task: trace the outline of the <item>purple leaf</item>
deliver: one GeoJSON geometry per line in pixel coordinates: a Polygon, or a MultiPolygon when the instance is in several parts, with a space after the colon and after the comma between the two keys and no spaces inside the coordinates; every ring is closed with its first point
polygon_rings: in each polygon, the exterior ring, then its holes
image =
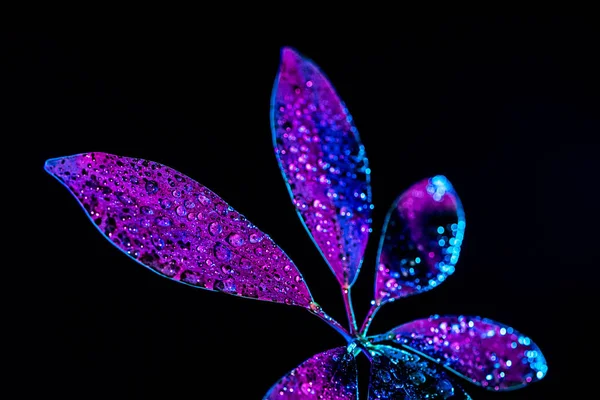
{"type": "Polygon", "coordinates": [[[215,194],[195,181],[172,169],[156,162],[101,153],[88,153],[48,160],[44,168],[65,185],[78,200],[100,232],[118,248],[138,262],[161,275],[195,287],[251,298],[310,308],[312,297],[296,266],[274,242],[215,194]]]}
{"type": "Polygon", "coordinates": [[[477,317],[453,316],[434,316],[427,319],[417,320],[397,327],[386,334],[376,337],[374,341],[392,340],[429,357],[464,378],[489,389],[496,390],[515,389],[541,379],[546,375],[548,369],[545,359],[540,350],[530,339],[512,328],[490,320],[477,317]]]}
{"type": "Polygon", "coordinates": [[[405,351],[388,346],[379,345],[371,351],[372,357],[368,399],[372,400],[381,399],[403,399],[410,400],[433,399],[471,399],[468,394],[442,371],[431,363],[405,351]]]}
{"type": "Polygon", "coordinates": [[[310,235],[343,287],[350,287],[355,280],[360,268],[371,225],[371,193],[368,162],[357,131],[346,108],[325,76],[314,63],[289,48],[283,48],[279,72],[273,89],[272,106],[272,129],[277,158],[295,206],[310,235]]]}
{"type": "Polygon", "coordinates": [[[460,254],[460,248],[464,237],[465,223],[464,212],[460,201],[450,182],[444,176],[436,176],[415,184],[402,194],[393,204],[386,218],[380,243],[375,289],[375,299],[378,304],[430,290],[440,284],[453,273],[460,254]]]}
{"type": "Polygon", "coordinates": [[[358,396],[357,371],[355,357],[347,351],[346,347],[340,347],[317,354],[305,361],[285,376],[271,388],[264,398],[266,400],[299,400],[308,399],[339,400],[356,400],[358,396]]]}

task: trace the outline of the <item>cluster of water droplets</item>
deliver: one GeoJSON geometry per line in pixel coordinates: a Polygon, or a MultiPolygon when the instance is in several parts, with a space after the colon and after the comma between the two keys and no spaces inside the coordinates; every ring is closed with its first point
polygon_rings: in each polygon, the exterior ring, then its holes
{"type": "Polygon", "coordinates": [[[358,395],[356,362],[354,356],[347,351],[346,347],[340,347],[317,354],[305,361],[275,384],[265,396],[264,400],[298,400],[311,399],[344,400],[356,400],[358,395]]]}
{"type": "Polygon", "coordinates": [[[363,145],[359,141],[357,132],[350,115],[328,82],[314,64],[287,48],[283,53],[281,67],[275,89],[273,105],[273,128],[277,155],[296,208],[310,233],[342,285],[350,285],[354,280],[358,272],[370,230],[372,205],[368,163],[363,145]]]}
{"type": "Polygon", "coordinates": [[[471,399],[458,385],[454,384],[446,374],[431,363],[405,351],[387,346],[377,346],[372,352],[371,377],[369,387],[369,400],[384,399],[399,399],[410,400],[433,399],[471,399]]]}
{"type": "Polygon", "coordinates": [[[465,220],[461,203],[450,182],[444,176],[438,176],[416,183],[401,195],[391,208],[384,229],[384,239],[379,255],[376,285],[376,302],[387,301],[428,290],[444,282],[447,277],[453,273],[460,254],[460,250],[464,236],[465,220]]]}
{"type": "Polygon", "coordinates": [[[544,377],[548,369],[545,359],[537,346],[529,338],[510,327],[490,320],[477,317],[455,316],[441,316],[435,315],[427,319],[418,320],[395,328],[375,341],[388,339],[407,346],[429,356],[445,366],[481,386],[495,390],[517,388],[544,377]]]}
{"type": "Polygon", "coordinates": [[[299,271],[293,263],[273,241],[211,191],[191,179],[164,165],[146,160],[123,157],[102,153],[89,153],[47,161],[46,169],[64,183],[78,199],[101,232],[119,248],[140,263],[169,278],[194,286],[246,297],[308,307],[312,299],[299,271]]]}

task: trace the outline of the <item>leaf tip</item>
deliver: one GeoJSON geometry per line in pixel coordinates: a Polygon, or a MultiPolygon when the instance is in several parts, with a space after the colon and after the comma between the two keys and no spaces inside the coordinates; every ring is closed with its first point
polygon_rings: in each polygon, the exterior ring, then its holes
{"type": "Polygon", "coordinates": [[[291,70],[296,69],[298,65],[302,63],[303,59],[302,55],[295,48],[287,46],[283,46],[281,50],[281,55],[280,68],[283,70],[291,70]]]}
{"type": "Polygon", "coordinates": [[[79,155],[74,155],[68,156],[47,159],[44,164],[44,170],[51,175],[56,178],[61,180],[61,176],[69,175],[69,174],[73,173],[77,166],[77,160],[79,155]]]}
{"type": "Polygon", "coordinates": [[[453,187],[451,183],[447,177],[443,175],[434,175],[430,180],[431,184],[438,188],[445,190],[443,191],[448,191],[453,190],[453,187]]]}
{"type": "Polygon", "coordinates": [[[48,173],[52,175],[53,175],[55,170],[61,159],[62,158],[53,158],[46,160],[44,164],[44,170],[48,173]]]}
{"type": "Polygon", "coordinates": [[[294,48],[290,46],[283,46],[281,49],[281,56],[282,60],[287,60],[293,58],[299,58],[301,57],[299,51],[294,48]]]}

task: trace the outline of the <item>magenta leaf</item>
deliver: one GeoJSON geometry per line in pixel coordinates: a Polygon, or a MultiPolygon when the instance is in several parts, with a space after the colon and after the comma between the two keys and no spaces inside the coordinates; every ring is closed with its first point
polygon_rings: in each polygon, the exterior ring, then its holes
{"type": "Polygon", "coordinates": [[[346,347],[340,347],[317,354],[305,361],[278,381],[268,392],[264,398],[266,400],[298,400],[311,399],[336,400],[356,400],[358,396],[357,372],[356,361],[353,355],[349,353],[346,347]]]}
{"type": "Polygon", "coordinates": [[[359,271],[371,226],[371,204],[370,171],[364,148],[348,111],[325,76],[314,63],[289,48],[283,48],[279,72],[273,90],[272,105],[272,129],[277,158],[294,204],[307,230],[342,286],[348,288],[353,284],[359,271]]]}
{"type": "Polygon", "coordinates": [[[380,243],[375,289],[375,299],[378,304],[430,290],[440,284],[454,272],[459,256],[465,228],[465,217],[461,203],[450,182],[444,176],[436,176],[416,183],[401,195],[393,204],[386,218],[380,243]]]}
{"type": "Polygon", "coordinates": [[[444,366],[467,380],[492,390],[506,390],[515,389],[541,379],[546,375],[548,368],[543,354],[535,343],[512,328],[490,320],[477,317],[453,316],[436,316],[414,321],[395,328],[386,334],[375,337],[374,341],[392,340],[422,354],[444,366]]]}
{"type": "Polygon", "coordinates": [[[138,262],[161,275],[192,286],[244,297],[310,308],[312,297],[296,266],[274,242],[210,190],[175,170],[156,162],[101,153],[88,153],[48,160],[44,168],[66,186],[77,199],[100,232],[119,249],[138,262]]]}
{"type": "Polygon", "coordinates": [[[416,355],[389,346],[379,345],[372,352],[371,372],[368,400],[385,399],[402,399],[410,400],[433,399],[472,399],[469,395],[440,369],[430,362],[416,355]]]}

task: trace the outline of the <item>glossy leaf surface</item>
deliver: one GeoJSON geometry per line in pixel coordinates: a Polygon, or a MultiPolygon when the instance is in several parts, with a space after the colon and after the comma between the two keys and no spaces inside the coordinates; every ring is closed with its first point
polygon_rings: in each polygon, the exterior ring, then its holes
{"type": "Polygon", "coordinates": [[[295,206],[308,231],[342,286],[349,287],[355,280],[360,268],[371,225],[371,193],[368,163],[364,149],[350,115],[329,81],[314,63],[289,48],[283,48],[279,72],[273,89],[272,108],[272,126],[276,155],[295,206]]]}
{"type": "Polygon", "coordinates": [[[401,195],[393,204],[387,216],[380,244],[375,290],[375,301],[381,303],[430,290],[440,284],[455,271],[455,265],[458,260],[464,235],[465,225],[464,212],[460,201],[450,182],[444,176],[436,176],[416,183],[401,195]]]}
{"type": "Polygon", "coordinates": [[[469,395],[440,369],[430,362],[403,350],[381,345],[377,347],[376,351],[373,355],[368,400],[391,399],[416,400],[427,399],[470,399],[469,395]]]}
{"type": "Polygon", "coordinates": [[[388,334],[378,336],[375,341],[392,340],[425,355],[470,381],[492,390],[508,390],[518,388],[543,378],[548,369],[544,356],[536,344],[528,337],[505,325],[478,317],[454,316],[436,316],[425,319],[417,320],[392,329],[388,334]]]}
{"type": "MultiPolygon", "coordinates": [[[[66,186],[77,199],[99,231],[119,249],[138,262],[165,277],[196,287],[244,297],[300,306],[309,308],[312,298],[297,268],[281,249],[267,236],[210,190],[175,170],[156,162],[102,153],[89,153],[48,160],[44,168],[66,186]]],[[[118,271],[108,268],[106,272],[118,275],[118,271]]]]}
{"type": "Polygon", "coordinates": [[[317,354],[305,361],[285,376],[271,388],[264,398],[266,400],[299,400],[312,399],[335,400],[356,400],[358,396],[358,390],[356,360],[352,354],[347,351],[346,347],[340,347],[317,354]]]}

